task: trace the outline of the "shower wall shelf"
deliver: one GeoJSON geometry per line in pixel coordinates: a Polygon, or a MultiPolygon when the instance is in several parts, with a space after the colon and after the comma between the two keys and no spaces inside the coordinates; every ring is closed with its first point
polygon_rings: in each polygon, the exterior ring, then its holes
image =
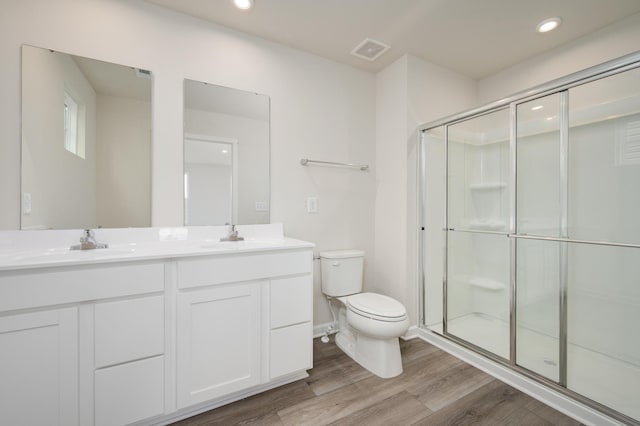
{"type": "Polygon", "coordinates": [[[460,284],[464,284],[485,290],[492,291],[499,291],[503,290],[507,288],[506,284],[497,280],[487,278],[468,275],[459,275],[452,277],[450,281],[460,284]]]}
{"type": "Polygon", "coordinates": [[[506,222],[499,220],[485,220],[480,219],[476,220],[471,220],[469,223],[469,228],[476,230],[486,230],[491,231],[504,230],[506,226],[506,222]]]}
{"type": "Polygon", "coordinates": [[[331,166],[350,168],[358,169],[362,171],[367,171],[370,165],[362,164],[356,164],[336,162],[324,161],[307,159],[307,158],[300,159],[300,164],[304,166],[309,165],[314,165],[312,164],[331,166]]]}
{"type": "Polygon", "coordinates": [[[486,278],[478,277],[469,277],[468,280],[469,285],[486,290],[493,291],[498,291],[506,289],[506,284],[496,280],[486,278]]]}
{"type": "Polygon", "coordinates": [[[486,190],[503,189],[507,187],[506,183],[502,182],[489,182],[485,183],[474,183],[469,185],[469,189],[474,190],[486,190]]]}

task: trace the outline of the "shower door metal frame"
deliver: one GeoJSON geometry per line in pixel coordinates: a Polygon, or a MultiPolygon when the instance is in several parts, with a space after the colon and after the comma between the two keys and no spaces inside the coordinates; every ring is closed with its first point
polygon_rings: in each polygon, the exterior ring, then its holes
{"type": "MultiPolygon", "coordinates": [[[[640,51],[639,51],[566,76],[476,108],[421,125],[418,129],[418,148],[421,167],[426,168],[428,159],[423,157],[423,136],[425,132],[440,127],[444,127],[445,159],[445,188],[443,233],[445,233],[444,244],[443,293],[443,337],[547,386],[613,418],[634,425],[640,425],[640,421],[629,417],[611,408],[567,388],[567,296],[568,274],[566,260],[569,243],[577,243],[636,248],[640,249],[640,245],[600,241],[568,239],[568,225],[567,207],[568,201],[568,90],[574,87],[640,67],[640,51]],[[510,108],[510,196],[509,238],[510,242],[510,266],[509,359],[505,359],[484,349],[448,333],[447,328],[447,250],[449,229],[448,214],[448,127],[453,124],[506,108],[510,108]],[[515,221],[517,210],[516,176],[517,168],[517,116],[516,109],[519,104],[556,93],[560,94],[560,128],[561,196],[562,210],[560,238],[519,234],[515,221]],[[526,239],[557,242],[561,244],[559,304],[559,381],[554,381],[516,364],[517,287],[516,278],[516,249],[518,239],[526,239]]],[[[418,192],[420,199],[419,229],[420,233],[418,251],[420,255],[418,264],[421,290],[419,304],[421,322],[418,326],[429,329],[425,323],[425,307],[426,283],[424,271],[424,211],[426,207],[425,192],[425,169],[419,172],[418,192]]],[[[473,231],[479,233],[495,233],[490,231],[473,231]]]]}

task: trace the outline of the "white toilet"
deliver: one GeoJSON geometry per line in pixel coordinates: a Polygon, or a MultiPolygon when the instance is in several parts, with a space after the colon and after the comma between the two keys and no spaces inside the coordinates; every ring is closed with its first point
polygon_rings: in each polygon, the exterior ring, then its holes
{"type": "Polygon", "coordinates": [[[394,377],[403,372],[398,337],[405,333],[410,325],[405,307],[394,299],[380,294],[363,292],[363,272],[364,252],[359,250],[320,251],[322,278],[322,292],[330,298],[335,298],[342,303],[338,317],[339,330],[335,338],[337,346],[362,366],[383,379],[394,377]]]}

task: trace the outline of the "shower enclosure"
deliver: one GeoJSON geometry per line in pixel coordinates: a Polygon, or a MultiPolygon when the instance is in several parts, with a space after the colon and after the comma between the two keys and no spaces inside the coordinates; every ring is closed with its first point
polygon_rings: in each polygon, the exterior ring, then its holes
{"type": "Polygon", "coordinates": [[[555,81],[493,104],[422,126],[421,148],[423,327],[520,372],[624,422],[640,425],[640,276],[640,52],[555,81]]]}

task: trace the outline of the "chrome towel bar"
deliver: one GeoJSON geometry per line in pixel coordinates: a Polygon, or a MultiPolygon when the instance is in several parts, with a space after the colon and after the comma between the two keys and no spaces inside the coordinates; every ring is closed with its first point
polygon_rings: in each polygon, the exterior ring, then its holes
{"type": "Polygon", "coordinates": [[[334,166],[360,169],[362,171],[367,171],[370,165],[364,165],[347,163],[333,162],[326,161],[312,160],[305,158],[300,159],[300,164],[304,166],[311,164],[327,165],[334,166]]]}

